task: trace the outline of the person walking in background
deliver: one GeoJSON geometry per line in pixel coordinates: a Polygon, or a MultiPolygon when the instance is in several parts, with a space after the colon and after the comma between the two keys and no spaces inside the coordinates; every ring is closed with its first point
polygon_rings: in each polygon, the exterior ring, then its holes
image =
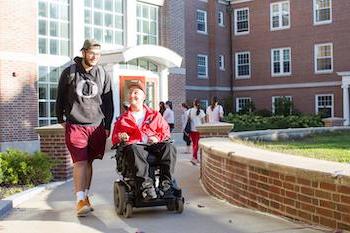
{"type": "Polygon", "coordinates": [[[165,110],[166,110],[165,105],[166,104],[162,101],[160,102],[159,103],[159,112],[161,113],[162,117],[165,110]]]}
{"type": "Polygon", "coordinates": [[[65,141],[72,158],[73,164],[73,176],[74,188],[77,200],[76,209],[76,213],[78,217],[86,216],[92,209],[89,199],[89,192],[93,170],[92,164],[95,159],[102,159],[104,155],[106,139],[110,133],[110,129],[114,111],[113,107],[112,80],[103,67],[97,65],[101,56],[101,47],[99,43],[93,39],[85,40],[82,50],[82,57],[74,57],[75,63],[63,71],[60,78],[57,91],[56,108],[56,112],[58,121],[65,129],[65,141]]]}
{"type": "Polygon", "coordinates": [[[224,113],[223,108],[218,102],[218,100],[216,96],[213,96],[211,99],[211,104],[212,105],[208,106],[206,113],[207,113],[207,122],[210,123],[215,123],[219,122],[223,120],[224,113]]]}
{"type": "Polygon", "coordinates": [[[163,114],[163,118],[168,122],[170,130],[170,132],[172,132],[174,128],[175,119],[174,112],[172,109],[172,102],[170,101],[166,101],[165,106],[165,110],[163,114]]]}
{"type": "Polygon", "coordinates": [[[191,162],[194,165],[198,164],[198,145],[200,137],[200,135],[196,128],[198,126],[204,123],[205,116],[206,116],[203,110],[201,109],[199,100],[198,99],[194,99],[193,103],[193,107],[189,109],[187,113],[187,117],[189,117],[191,121],[191,128],[190,137],[192,142],[192,146],[193,154],[191,162]]]}
{"type": "Polygon", "coordinates": [[[187,113],[189,109],[187,104],[186,103],[182,103],[181,106],[182,113],[181,116],[182,129],[183,135],[183,139],[186,143],[186,154],[190,154],[190,148],[191,142],[190,135],[185,132],[185,128],[187,123],[188,117],[188,113],[187,113]]]}

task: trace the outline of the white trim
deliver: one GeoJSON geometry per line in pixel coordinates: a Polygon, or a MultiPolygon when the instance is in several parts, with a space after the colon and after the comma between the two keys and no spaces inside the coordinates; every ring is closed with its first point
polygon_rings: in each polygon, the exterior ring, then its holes
{"type": "Polygon", "coordinates": [[[207,15],[207,11],[197,9],[196,12],[196,20],[195,18],[196,25],[196,29],[197,33],[204,34],[208,34],[208,24],[207,15]],[[198,28],[198,13],[204,13],[204,22],[205,30],[203,31],[199,31],[198,28]]]}
{"type": "Polygon", "coordinates": [[[334,94],[319,94],[315,95],[315,114],[319,113],[318,112],[318,97],[323,96],[330,96],[332,97],[331,112],[331,116],[329,117],[334,117],[334,94]]]}
{"type": "Polygon", "coordinates": [[[250,12],[248,7],[243,7],[245,8],[239,8],[234,10],[234,35],[238,36],[241,35],[245,35],[250,33],[250,12]],[[248,27],[248,31],[241,32],[237,32],[237,12],[239,11],[243,11],[246,10],[248,11],[247,14],[248,27]]]}
{"type": "Polygon", "coordinates": [[[279,89],[284,89],[303,88],[323,87],[341,86],[341,81],[332,81],[330,82],[323,82],[303,83],[296,83],[286,84],[266,85],[247,86],[237,87],[233,87],[233,90],[236,91],[251,91],[260,90],[279,89]]]}
{"type": "Polygon", "coordinates": [[[225,59],[224,55],[219,55],[219,61],[218,62],[219,68],[221,71],[225,71],[225,59]]]}
{"type": "Polygon", "coordinates": [[[271,55],[270,61],[271,63],[271,76],[274,77],[280,77],[291,76],[292,72],[292,59],[291,48],[289,47],[286,47],[282,48],[272,48],[270,53],[271,55]],[[273,52],[275,51],[279,51],[279,55],[280,59],[279,61],[280,65],[280,73],[274,73],[274,62],[273,57],[274,59],[273,52]],[[283,57],[283,50],[289,50],[289,72],[283,72],[284,67],[283,62],[284,62],[283,57]]]}
{"type": "Polygon", "coordinates": [[[175,74],[182,75],[186,75],[186,70],[185,68],[175,67],[171,67],[173,68],[169,68],[169,74],[175,74]]]}
{"type": "Polygon", "coordinates": [[[209,1],[207,0],[198,0],[198,1],[207,3],[209,1]]]}
{"type": "Polygon", "coordinates": [[[241,3],[255,1],[253,0],[229,0],[230,2],[230,4],[237,4],[241,3]]]}
{"type": "Polygon", "coordinates": [[[342,76],[342,86],[341,86],[343,90],[343,118],[345,119],[344,124],[345,125],[349,125],[350,121],[350,109],[349,96],[350,78],[350,71],[347,71],[343,72],[338,72],[336,73],[340,76],[342,76]]]}
{"type": "Polygon", "coordinates": [[[314,70],[315,74],[326,74],[333,73],[333,69],[334,65],[333,63],[334,59],[333,54],[333,43],[329,42],[331,43],[327,43],[315,44],[314,47],[314,70]],[[317,51],[319,47],[324,46],[329,46],[330,44],[331,50],[331,69],[329,70],[320,70],[322,71],[317,70],[317,51]]]}
{"type": "Polygon", "coordinates": [[[224,17],[224,12],[220,10],[218,12],[218,25],[221,27],[225,27],[224,20],[225,22],[224,17]]]}
{"type": "Polygon", "coordinates": [[[235,55],[235,79],[250,79],[251,77],[251,59],[250,52],[248,51],[243,51],[241,52],[236,52],[235,55]],[[249,75],[244,75],[242,76],[238,75],[238,55],[240,55],[241,54],[248,54],[249,58],[249,75]]]}
{"type": "Polygon", "coordinates": [[[270,3],[270,31],[275,31],[289,29],[291,26],[291,18],[290,5],[290,1],[288,0],[286,1],[282,1],[274,2],[270,3]],[[286,26],[282,26],[282,6],[284,3],[288,3],[288,16],[289,14],[288,21],[288,25],[286,26]],[[274,5],[278,5],[279,7],[279,27],[274,28],[273,25],[273,19],[272,21],[273,15],[272,16],[273,11],[273,7],[274,5]]]}
{"type": "Polygon", "coordinates": [[[186,90],[199,91],[230,91],[232,90],[228,87],[211,86],[202,86],[190,85],[186,85],[185,88],[186,90]]]}
{"type": "Polygon", "coordinates": [[[196,59],[196,63],[197,77],[200,79],[208,79],[208,55],[202,54],[197,54],[196,59]],[[198,57],[201,57],[205,59],[205,75],[202,75],[198,74],[198,57]]]}
{"type": "Polygon", "coordinates": [[[239,100],[243,99],[246,100],[252,101],[251,98],[252,97],[236,97],[236,99],[235,112],[238,112],[242,109],[239,109],[239,100]]]}
{"type": "Polygon", "coordinates": [[[330,1],[330,19],[328,20],[321,21],[317,22],[316,19],[316,1],[318,0],[313,0],[313,25],[318,26],[316,25],[321,25],[328,24],[332,23],[332,0],[328,0],[330,1]]]}
{"type": "MultiPolygon", "coordinates": [[[[150,4],[158,6],[163,6],[164,4],[164,0],[138,0],[138,2],[141,2],[150,4]]],[[[129,1],[131,0],[126,0],[129,1]]]]}
{"type": "Polygon", "coordinates": [[[226,5],[227,5],[231,4],[226,0],[218,0],[218,3],[226,5]]]}

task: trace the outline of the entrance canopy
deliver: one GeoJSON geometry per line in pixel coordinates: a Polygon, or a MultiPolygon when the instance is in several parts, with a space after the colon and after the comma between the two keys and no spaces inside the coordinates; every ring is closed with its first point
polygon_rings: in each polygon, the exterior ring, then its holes
{"type": "Polygon", "coordinates": [[[101,63],[112,63],[127,62],[139,58],[145,58],[154,62],[160,65],[162,65],[168,68],[181,67],[182,57],[173,51],[164,47],[160,46],[152,45],[139,45],[130,48],[126,48],[121,50],[107,51],[102,53],[101,63]]]}

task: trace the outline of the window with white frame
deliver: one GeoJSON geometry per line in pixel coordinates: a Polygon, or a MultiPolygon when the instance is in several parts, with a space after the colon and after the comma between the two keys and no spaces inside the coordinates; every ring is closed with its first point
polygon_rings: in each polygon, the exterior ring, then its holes
{"type": "Polygon", "coordinates": [[[206,55],[197,55],[197,73],[198,77],[203,78],[207,78],[208,76],[208,56],[206,55]]]}
{"type": "Polygon", "coordinates": [[[38,87],[39,116],[38,118],[39,122],[39,126],[43,126],[57,123],[57,119],[55,111],[55,105],[57,93],[57,89],[59,78],[61,73],[65,67],[40,66],[38,68],[38,84],[37,89],[38,87]]]}
{"type": "Polygon", "coordinates": [[[321,114],[321,117],[324,118],[330,117],[334,117],[334,103],[333,94],[326,94],[322,95],[317,95],[315,96],[316,108],[316,114],[321,114]]]}
{"type": "Polygon", "coordinates": [[[288,111],[290,115],[291,114],[293,109],[292,108],[292,96],[272,96],[272,113],[275,114],[281,114],[284,109],[285,111],[285,108],[290,108],[286,111],[288,111]],[[290,106],[286,106],[289,104],[287,103],[288,101],[290,106]]]}
{"type": "Polygon", "coordinates": [[[38,48],[39,54],[45,54],[66,56],[70,56],[70,48],[69,44],[70,36],[69,30],[70,20],[69,10],[70,6],[70,0],[62,1],[40,0],[38,2],[38,48]]]}
{"type": "Polygon", "coordinates": [[[270,8],[270,24],[271,30],[277,30],[286,29],[290,27],[290,5],[289,1],[284,1],[282,2],[277,2],[271,3],[270,8]]]}
{"type": "Polygon", "coordinates": [[[331,43],[327,43],[325,44],[316,44],[314,50],[315,48],[314,57],[315,55],[314,61],[315,59],[315,73],[329,73],[333,71],[333,44],[331,43]]]}
{"type": "Polygon", "coordinates": [[[224,25],[224,15],[223,11],[219,11],[218,14],[218,25],[223,27],[224,25]]]}
{"type": "Polygon", "coordinates": [[[239,53],[235,53],[235,74],[237,79],[250,78],[250,52],[237,52],[239,53]]]}
{"type": "Polygon", "coordinates": [[[238,97],[240,98],[236,98],[236,112],[239,112],[243,110],[248,107],[251,103],[251,98],[249,97],[238,97]]]}
{"type": "Polygon", "coordinates": [[[276,49],[271,49],[271,64],[272,62],[271,70],[272,76],[279,76],[290,75],[291,73],[291,48],[280,48],[276,49]]]}
{"type": "Polygon", "coordinates": [[[219,55],[218,59],[219,67],[220,70],[225,70],[225,63],[224,56],[223,55],[219,55]]]}
{"type": "Polygon", "coordinates": [[[208,106],[208,100],[205,100],[203,99],[199,101],[200,103],[200,108],[205,112],[208,106]]]}
{"type": "Polygon", "coordinates": [[[235,35],[249,34],[249,8],[242,8],[240,9],[235,9],[234,12],[234,31],[235,35]]]}
{"type": "Polygon", "coordinates": [[[85,38],[93,38],[102,43],[107,44],[112,44],[123,45],[124,41],[123,39],[124,21],[124,7],[123,0],[84,0],[84,34],[85,38]]]}
{"type": "Polygon", "coordinates": [[[313,0],[314,18],[314,24],[322,24],[331,23],[332,21],[332,0],[313,0]]]}
{"type": "Polygon", "coordinates": [[[204,33],[206,34],[207,32],[207,12],[202,10],[197,10],[196,15],[197,31],[197,32],[204,33]]]}
{"type": "Polygon", "coordinates": [[[152,5],[144,3],[138,2],[137,5],[137,44],[150,44],[157,45],[159,40],[159,35],[158,37],[159,32],[158,27],[159,22],[158,18],[159,12],[159,7],[157,6],[152,5]]]}

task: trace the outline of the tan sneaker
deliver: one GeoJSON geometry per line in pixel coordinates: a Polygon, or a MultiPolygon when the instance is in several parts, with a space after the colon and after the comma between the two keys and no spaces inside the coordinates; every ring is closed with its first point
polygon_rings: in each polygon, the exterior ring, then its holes
{"type": "Polygon", "coordinates": [[[76,215],[79,217],[84,217],[88,215],[90,211],[90,207],[88,207],[85,200],[81,200],[77,203],[76,208],[76,215]]]}
{"type": "Polygon", "coordinates": [[[90,200],[89,202],[89,197],[86,197],[85,201],[87,206],[90,208],[90,211],[94,211],[94,209],[91,205],[90,200]]]}

